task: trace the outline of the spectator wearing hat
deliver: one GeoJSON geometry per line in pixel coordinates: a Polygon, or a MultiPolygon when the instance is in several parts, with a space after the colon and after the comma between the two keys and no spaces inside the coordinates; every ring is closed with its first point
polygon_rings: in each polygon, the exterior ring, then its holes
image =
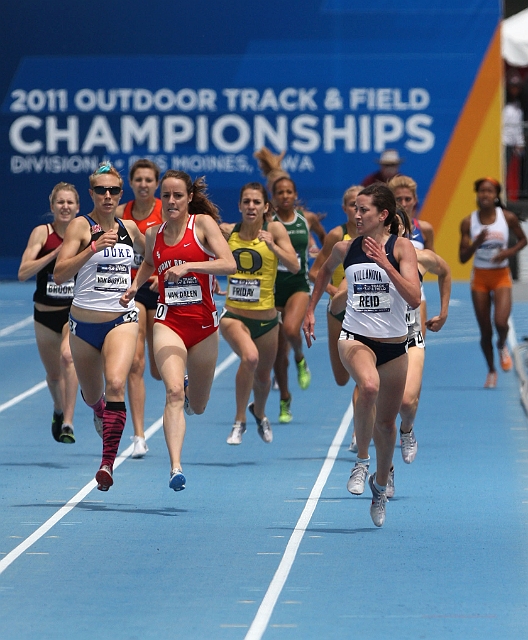
{"type": "Polygon", "coordinates": [[[400,157],[398,151],[393,149],[386,149],[381,155],[378,161],[377,161],[380,166],[379,170],[376,172],[367,176],[360,184],[365,187],[377,182],[381,182],[385,183],[399,173],[399,168],[404,159],[400,157]]]}

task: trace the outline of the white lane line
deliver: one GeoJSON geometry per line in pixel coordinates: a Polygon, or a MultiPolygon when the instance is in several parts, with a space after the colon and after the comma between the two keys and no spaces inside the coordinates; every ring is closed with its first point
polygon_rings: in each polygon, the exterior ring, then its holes
{"type": "MultiPolygon", "coordinates": [[[[76,494],[48,520],[0,561],[0,575],[22,554],[50,530],[56,524],[63,518],[89,494],[92,490],[96,488],[97,484],[96,479],[92,480],[76,494]]],[[[236,354],[232,353],[215,368],[214,380],[234,362],[239,358],[236,354]]],[[[120,466],[131,454],[133,450],[133,444],[132,444],[117,457],[114,465],[114,469],[120,466]]],[[[150,438],[163,425],[163,418],[160,418],[147,429],[145,433],[145,439],[150,438]]]]}
{"type": "Polygon", "coordinates": [[[19,329],[23,328],[29,325],[33,322],[33,316],[29,316],[24,319],[14,324],[4,328],[0,330],[0,337],[2,337],[13,333],[19,329]]]}
{"type": "Polygon", "coordinates": [[[265,632],[274,609],[291,569],[301,542],[318,502],[323,489],[327,481],[339,452],[341,446],[353,417],[353,406],[351,402],[332,441],[325,460],[301,515],[290,538],[282,559],[265,595],[254,619],[246,635],[244,640],[260,640],[265,632]]]}
{"type": "Polygon", "coordinates": [[[30,396],[47,387],[47,382],[44,380],[33,387],[13,398],[4,404],[0,405],[0,413],[30,396]]]}

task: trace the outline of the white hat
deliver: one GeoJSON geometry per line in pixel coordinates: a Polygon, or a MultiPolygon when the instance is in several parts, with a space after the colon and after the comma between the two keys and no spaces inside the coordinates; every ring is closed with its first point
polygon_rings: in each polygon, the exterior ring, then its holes
{"type": "Polygon", "coordinates": [[[386,149],[381,155],[378,163],[382,165],[397,165],[401,164],[404,160],[399,155],[397,150],[391,149],[386,149]]]}

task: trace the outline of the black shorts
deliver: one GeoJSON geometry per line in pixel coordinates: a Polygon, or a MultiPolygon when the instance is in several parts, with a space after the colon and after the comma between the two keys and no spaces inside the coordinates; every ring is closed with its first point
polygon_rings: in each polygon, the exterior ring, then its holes
{"type": "Polygon", "coordinates": [[[372,350],[376,357],[376,368],[377,368],[390,361],[399,357],[407,352],[408,348],[408,344],[406,340],[400,343],[389,343],[376,341],[364,336],[352,333],[343,329],[340,334],[339,340],[355,340],[364,344],[372,350]]]}
{"type": "Polygon", "coordinates": [[[61,309],[54,311],[41,311],[34,308],[34,320],[50,329],[58,334],[62,334],[63,327],[68,322],[70,309],[68,308],[61,309]]]}
{"type": "Polygon", "coordinates": [[[141,304],[148,310],[156,310],[159,294],[158,296],[158,292],[150,290],[151,281],[148,281],[139,288],[135,297],[135,301],[141,304]]]}

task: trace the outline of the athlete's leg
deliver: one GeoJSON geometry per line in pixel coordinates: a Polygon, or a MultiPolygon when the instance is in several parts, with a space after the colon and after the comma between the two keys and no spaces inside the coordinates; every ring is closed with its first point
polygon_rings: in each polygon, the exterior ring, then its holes
{"type": "Polygon", "coordinates": [[[69,337],[71,353],[77,374],[84,401],[90,406],[96,405],[102,397],[104,392],[103,365],[102,355],[100,351],[85,341],[74,334],[70,333],[69,337]]]}
{"type": "Polygon", "coordinates": [[[481,337],[480,344],[490,372],[495,372],[492,341],[493,331],[491,321],[491,294],[479,291],[472,291],[472,297],[476,318],[479,326],[481,337]]]}
{"type": "Polygon", "coordinates": [[[149,361],[150,373],[152,377],[156,380],[161,380],[161,376],[157,368],[153,352],[153,330],[155,314],[156,309],[147,309],[146,312],[147,323],[146,336],[146,340],[148,349],[149,361]]]}
{"type": "Polygon", "coordinates": [[[499,337],[498,342],[499,349],[503,347],[506,343],[509,328],[508,323],[512,307],[512,290],[508,287],[502,287],[495,290],[494,295],[494,323],[499,337]]]}
{"type": "Polygon", "coordinates": [[[362,343],[354,340],[339,340],[338,349],[343,365],[356,383],[357,395],[355,402],[354,427],[358,449],[358,458],[365,459],[369,458],[369,446],[373,436],[374,422],[376,411],[376,403],[379,391],[380,380],[376,364],[376,358],[371,349],[362,343]]]}
{"type": "MultiPolygon", "coordinates": [[[[281,401],[290,399],[290,394],[288,380],[288,371],[289,361],[288,356],[290,348],[290,345],[283,328],[282,322],[279,322],[279,328],[278,347],[274,367],[275,378],[279,387],[281,401]]],[[[282,309],[277,310],[282,314],[284,310],[282,309]]]]}
{"type": "Polygon", "coordinates": [[[69,341],[69,328],[68,323],[65,323],[62,333],[62,337],[60,349],[61,357],[60,361],[61,369],[61,388],[63,400],[64,423],[68,424],[73,424],[73,418],[77,395],[78,387],[78,380],[71,353],[69,341]]]}
{"type": "Polygon", "coordinates": [[[374,441],[376,448],[376,483],[381,486],[386,486],[393,458],[396,438],[396,417],[400,408],[406,381],[408,358],[406,353],[386,363],[378,368],[380,387],[376,405],[376,413],[374,429],[374,441]]]}
{"type": "Polygon", "coordinates": [[[147,312],[145,306],[139,302],[135,302],[139,311],[138,316],[138,334],[136,348],[132,364],[128,378],[128,400],[133,424],[134,434],[139,437],[144,438],[144,412],[146,395],[144,378],[145,360],[145,343],[147,328],[147,312]]]}
{"type": "Polygon", "coordinates": [[[328,345],[330,360],[334,377],[336,382],[340,386],[345,386],[351,377],[343,365],[340,358],[338,348],[339,335],[342,328],[342,323],[336,318],[329,313],[327,313],[328,341],[328,345]]]}
{"type": "Polygon", "coordinates": [[[402,401],[400,409],[401,425],[400,429],[402,433],[409,433],[413,427],[418,407],[421,390],[425,355],[425,349],[414,347],[408,349],[408,366],[405,387],[402,401]]]}
{"type": "Polygon", "coordinates": [[[294,351],[295,359],[298,364],[303,358],[303,341],[300,330],[309,303],[310,297],[308,292],[298,291],[289,297],[287,301],[282,314],[283,328],[284,334],[294,351]]]}
{"type": "Polygon", "coordinates": [[[187,394],[190,406],[195,414],[201,414],[205,411],[210,395],[210,393],[214,378],[216,364],[218,356],[219,340],[219,332],[216,331],[200,342],[190,348],[187,355],[187,371],[189,379],[189,384],[187,390],[187,394]]]}
{"type": "Polygon", "coordinates": [[[235,421],[246,423],[246,410],[247,406],[253,386],[255,372],[259,362],[259,351],[252,339],[249,330],[243,322],[235,318],[223,318],[220,322],[220,330],[224,338],[233,350],[240,358],[240,364],[237,371],[236,378],[236,410],[235,421]]]}
{"type": "Polygon", "coordinates": [[[63,412],[64,408],[63,403],[63,396],[61,392],[61,367],[60,362],[61,342],[62,336],[41,323],[34,321],[35,334],[39,355],[46,372],[46,380],[53,402],[55,412],[59,414],[63,412]]]}
{"type": "Polygon", "coordinates": [[[185,433],[185,420],[183,408],[184,402],[184,378],[187,362],[187,350],[183,341],[174,331],[161,323],[155,323],[153,334],[154,357],[166,389],[166,401],[163,418],[163,422],[165,437],[170,459],[171,469],[181,469],[181,454],[185,433]]]}
{"type": "Polygon", "coordinates": [[[258,349],[258,364],[254,374],[253,388],[254,406],[254,413],[257,418],[263,418],[266,414],[265,408],[271,385],[270,375],[277,354],[279,325],[277,325],[254,341],[258,349]]]}
{"type": "Polygon", "coordinates": [[[103,365],[105,382],[105,392],[106,402],[124,402],[126,384],[135,354],[138,334],[138,323],[134,322],[129,322],[121,324],[109,331],[105,338],[101,353],[103,361],[103,365]]]}

